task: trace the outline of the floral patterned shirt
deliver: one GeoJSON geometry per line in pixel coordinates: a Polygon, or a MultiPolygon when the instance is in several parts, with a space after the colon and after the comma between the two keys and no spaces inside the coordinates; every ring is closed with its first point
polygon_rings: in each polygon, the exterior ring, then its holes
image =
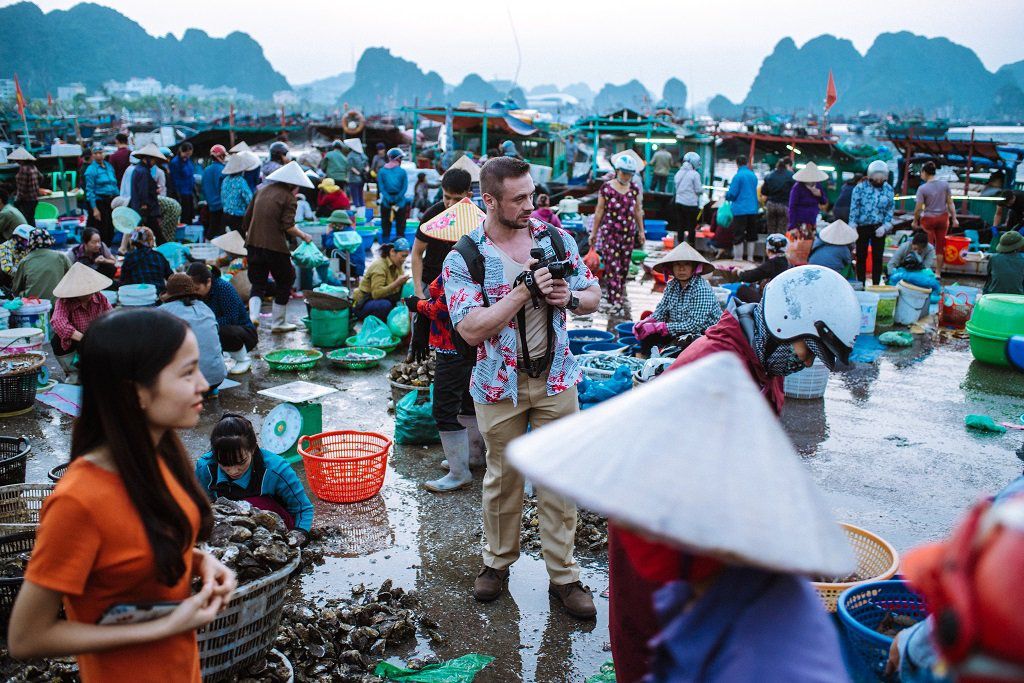
{"type": "Polygon", "coordinates": [[[875,187],[868,181],[862,181],[856,185],[852,193],[849,220],[850,225],[878,225],[892,222],[894,209],[894,188],[887,182],[880,188],[875,187]]]}
{"type": "MultiPolygon", "coordinates": [[[[500,332],[477,347],[477,359],[471,377],[470,392],[475,402],[489,404],[509,399],[516,405],[518,396],[517,369],[517,325],[514,317],[500,332]]],[[[454,249],[445,259],[442,273],[451,321],[456,326],[475,308],[484,306],[481,287],[472,280],[465,261],[454,249]]],[[[580,382],[582,370],[568,349],[567,316],[565,309],[554,309],[554,346],[547,381],[547,395],[556,395],[580,382]]],[[[506,280],[501,255],[485,233],[482,225],[468,235],[476,242],[485,262],[484,285],[489,300],[492,305],[512,291],[512,284],[506,280]]],[[[574,238],[564,230],[558,229],[576,273],[567,279],[570,291],[582,291],[598,283],[582,261],[574,238]]],[[[555,252],[547,235],[548,225],[536,219],[530,219],[530,229],[533,237],[550,257],[555,252]]]]}

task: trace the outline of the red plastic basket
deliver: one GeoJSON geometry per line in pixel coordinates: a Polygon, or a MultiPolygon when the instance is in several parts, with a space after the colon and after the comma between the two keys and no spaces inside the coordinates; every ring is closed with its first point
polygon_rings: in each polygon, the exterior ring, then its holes
{"type": "Polygon", "coordinates": [[[302,436],[299,441],[298,452],[302,456],[308,481],[314,493],[322,500],[338,503],[350,503],[362,501],[372,497],[380,491],[384,481],[388,455],[393,441],[384,436],[376,433],[352,431],[332,431],[309,436],[302,436]]]}

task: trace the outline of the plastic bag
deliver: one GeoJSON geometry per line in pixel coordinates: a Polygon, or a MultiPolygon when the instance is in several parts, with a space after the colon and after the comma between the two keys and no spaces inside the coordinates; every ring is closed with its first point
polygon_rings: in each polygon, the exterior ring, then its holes
{"type": "Polygon", "coordinates": [[[917,271],[911,271],[901,268],[896,268],[887,279],[887,284],[894,286],[904,280],[909,284],[932,290],[938,293],[941,289],[941,283],[931,269],[924,269],[917,271]]]}
{"type": "Polygon", "coordinates": [[[965,427],[977,431],[1001,434],[1007,431],[1006,427],[996,423],[991,417],[986,415],[970,414],[965,417],[965,427]]]}
{"type": "Polygon", "coordinates": [[[411,391],[400,399],[395,406],[395,442],[399,444],[432,444],[440,441],[437,425],[432,413],[433,397],[433,386],[431,386],[428,400],[422,403],[416,403],[422,391],[411,391]]]}
{"type": "Polygon", "coordinates": [[[399,302],[388,314],[387,323],[392,335],[398,338],[403,338],[409,334],[410,328],[410,318],[408,306],[403,302],[399,302]]]}
{"type": "Polygon", "coordinates": [[[331,348],[344,346],[346,340],[349,335],[349,310],[325,310],[313,307],[310,312],[310,326],[311,342],[314,346],[331,348]]]}
{"type": "Polygon", "coordinates": [[[301,268],[308,269],[313,269],[326,264],[329,262],[326,256],[311,242],[304,242],[292,253],[292,257],[301,268]]]}
{"type": "Polygon", "coordinates": [[[356,231],[348,230],[344,230],[331,233],[333,248],[351,253],[355,253],[362,245],[362,239],[356,231]]]}
{"type": "Polygon", "coordinates": [[[913,343],[913,337],[910,333],[901,331],[887,331],[878,336],[878,341],[887,346],[904,347],[910,347],[913,343]]]}
{"type": "Polygon", "coordinates": [[[585,683],[616,683],[614,664],[612,660],[609,660],[600,667],[599,673],[586,679],[585,683]]]}
{"type": "Polygon", "coordinates": [[[605,380],[593,380],[585,379],[580,382],[578,395],[581,409],[585,409],[591,406],[625,392],[632,388],[632,376],[630,367],[626,365],[620,365],[611,377],[605,380]]]}
{"type": "Polygon", "coordinates": [[[593,247],[584,255],[583,259],[584,263],[591,272],[591,273],[595,273],[600,270],[601,262],[600,256],[596,250],[593,247]]]}
{"type": "Polygon", "coordinates": [[[160,252],[167,260],[172,270],[177,270],[186,264],[188,260],[187,256],[190,252],[186,245],[176,242],[167,242],[155,247],[154,251],[160,252]]]}
{"type": "Polygon", "coordinates": [[[380,662],[374,670],[373,674],[389,680],[406,681],[413,683],[469,683],[474,680],[475,675],[493,661],[494,657],[478,654],[468,654],[458,658],[444,662],[428,665],[419,670],[405,669],[386,662],[380,662]]]}
{"type": "Polygon", "coordinates": [[[390,343],[392,339],[392,335],[390,330],[386,324],[377,317],[370,315],[365,318],[359,332],[355,336],[356,345],[363,346],[371,346],[384,345],[390,343]]]}
{"type": "Polygon", "coordinates": [[[731,203],[727,201],[723,201],[716,214],[716,221],[719,226],[724,227],[731,225],[733,218],[733,213],[731,203]]]}

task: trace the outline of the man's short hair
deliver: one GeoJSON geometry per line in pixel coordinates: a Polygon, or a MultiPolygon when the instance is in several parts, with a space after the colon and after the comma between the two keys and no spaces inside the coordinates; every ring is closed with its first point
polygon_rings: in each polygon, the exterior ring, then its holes
{"type": "Polygon", "coordinates": [[[189,141],[185,141],[180,144],[179,148],[179,152],[188,152],[193,150],[193,146],[189,141]]]}
{"type": "Polygon", "coordinates": [[[790,166],[792,162],[787,156],[778,160],[775,166],[775,170],[782,170],[790,166]]]}
{"type": "Polygon", "coordinates": [[[748,162],[748,158],[744,155],[740,155],[736,157],[736,163],[738,167],[746,166],[748,162]]]}
{"type": "Polygon", "coordinates": [[[489,194],[497,198],[501,198],[504,180],[521,177],[530,173],[530,164],[523,160],[512,157],[501,156],[492,158],[485,163],[481,169],[480,178],[481,193],[489,194]]]}
{"type": "Polygon", "coordinates": [[[125,133],[118,133],[115,137],[116,142],[123,144],[128,144],[128,135],[125,133]]]}
{"type": "Polygon", "coordinates": [[[466,170],[462,168],[451,168],[446,171],[442,177],[441,182],[442,189],[450,194],[464,194],[470,191],[472,181],[470,173],[466,170]]]}
{"type": "Polygon", "coordinates": [[[924,246],[928,244],[929,240],[927,234],[923,231],[916,231],[912,238],[911,244],[917,246],[924,246]]]}

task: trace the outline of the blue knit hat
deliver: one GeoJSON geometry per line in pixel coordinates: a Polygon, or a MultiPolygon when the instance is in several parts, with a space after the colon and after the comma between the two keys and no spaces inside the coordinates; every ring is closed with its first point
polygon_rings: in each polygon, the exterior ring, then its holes
{"type": "Polygon", "coordinates": [[[396,239],[392,242],[393,250],[396,251],[410,251],[411,248],[409,242],[404,237],[396,239]]]}

